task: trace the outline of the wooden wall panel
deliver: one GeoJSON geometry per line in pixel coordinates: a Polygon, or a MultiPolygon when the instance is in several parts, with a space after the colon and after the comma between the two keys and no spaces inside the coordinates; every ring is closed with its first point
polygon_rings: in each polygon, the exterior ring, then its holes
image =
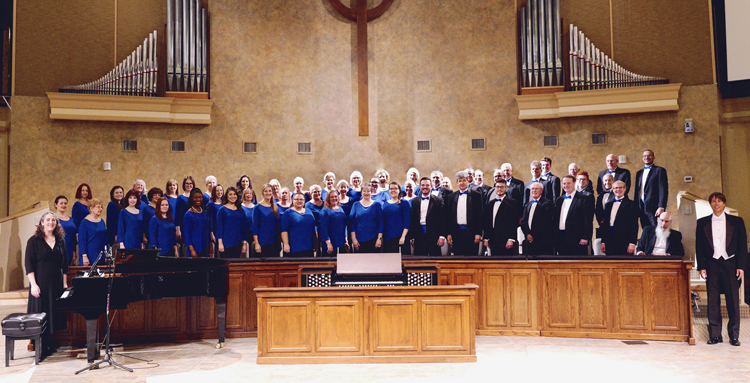
{"type": "Polygon", "coordinates": [[[243,329],[246,325],[246,321],[247,309],[245,304],[246,300],[241,298],[247,294],[244,288],[246,285],[246,273],[229,273],[229,290],[233,297],[227,301],[226,329],[243,329]]]}
{"type": "Polygon", "coordinates": [[[217,322],[215,302],[213,298],[203,297],[190,298],[190,303],[193,307],[192,313],[194,318],[194,330],[197,331],[216,330],[218,326],[218,320],[217,322]]]}
{"type": "Polygon", "coordinates": [[[312,345],[315,340],[312,335],[313,335],[312,311],[313,307],[312,302],[308,300],[299,300],[301,301],[278,302],[271,302],[266,313],[266,321],[270,327],[266,339],[269,352],[308,352],[313,349],[312,345]]]}
{"type": "Polygon", "coordinates": [[[578,275],[579,277],[579,321],[581,329],[606,329],[609,325],[609,280],[607,271],[580,271],[578,275]]]}
{"type": "Polygon", "coordinates": [[[418,351],[420,344],[419,339],[418,302],[414,299],[373,299],[371,309],[372,318],[370,322],[373,327],[370,332],[370,353],[400,351],[418,351]]]}
{"type": "Polygon", "coordinates": [[[421,350],[430,351],[465,350],[469,348],[467,333],[474,330],[469,328],[469,302],[465,299],[444,299],[440,300],[436,299],[422,299],[421,325],[421,350]],[[445,331],[449,328],[454,329],[460,329],[460,331],[445,331]]]}
{"type": "Polygon", "coordinates": [[[561,270],[557,271],[545,271],[545,292],[546,296],[545,303],[545,312],[547,319],[546,324],[551,328],[555,328],[559,329],[576,327],[577,295],[577,289],[575,285],[575,273],[571,270],[561,270]]]}
{"type": "Polygon", "coordinates": [[[535,280],[531,271],[510,271],[510,302],[511,321],[510,325],[514,327],[530,327],[535,323],[536,291],[535,280]]]}
{"type": "Polygon", "coordinates": [[[507,282],[507,272],[503,271],[490,270],[486,272],[483,278],[484,282],[482,289],[484,293],[484,300],[483,304],[485,308],[484,315],[483,325],[489,328],[498,327],[508,327],[507,312],[507,300],[508,290],[506,286],[507,282]]]}
{"type": "Polygon", "coordinates": [[[120,332],[127,333],[144,332],[148,330],[148,322],[149,302],[144,301],[142,302],[136,302],[128,305],[129,310],[118,310],[118,329],[120,332]]]}
{"type": "Polygon", "coordinates": [[[169,298],[146,302],[151,305],[151,324],[150,329],[154,331],[163,332],[176,332],[182,329],[184,321],[186,309],[186,298],[169,298]]]}
{"type": "Polygon", "coordinates": [[[654,330],[672,331],[679,330],[681,306],[680,302],[674,295],[677,289],[684,287],[681,281],[680,275],[676,272],[653,272],[651,275],[651,285],[650,292],[652,296],[652,305],[651,309],[652,315],[652,321],[651,325],[654,330]]]}
{"type": "Polygon", "coordinates": [[[647,315],[649,296],[647,274],[641,271],[616,271],[617,275],[617,286],[619,326],[620,330],[645,330],[648,328],[647,323],[647,315]]]}
{"type": "Polygon", "coordinates": [[[316,352],[321,353],[329,352],[342,353],[353,353],[357,355],[363,355],[363,341],[364,325],[362,320],[363,314],[363,306],[361,298],[356,300],[316,300],[316,352]]]}

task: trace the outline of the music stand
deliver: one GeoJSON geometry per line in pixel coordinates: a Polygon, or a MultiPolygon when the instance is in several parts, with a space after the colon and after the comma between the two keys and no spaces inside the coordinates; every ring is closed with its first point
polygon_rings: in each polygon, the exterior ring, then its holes
{"type": "MultiPolygon", "coordinates": [[[[106,329],[105,352],[102,360],[90,364],[86,367],[75,372],[76,375],[84,371],[98,369],[100,364],[107,363],[112,366],[125,370],[129,372],[133,372],[133,370],[118,363],[112,359],[113,352],[110,346],[111,328],[109,317],[110,309],[110,300],[114,276],[114,272],[115,264],[113,256],[112,258],[111,247],[107,253],[105,247],[105,251],[104,255],[107,261],[107,264],[110,268],[110,273],[108,286],[106,310],[106,329]]],[[[135,359],[142,360],[140,359],[125,355],[122,355],[135,359]]],[[[100,256],[95,265],[101,258],[101,252],[100,256]]]]}

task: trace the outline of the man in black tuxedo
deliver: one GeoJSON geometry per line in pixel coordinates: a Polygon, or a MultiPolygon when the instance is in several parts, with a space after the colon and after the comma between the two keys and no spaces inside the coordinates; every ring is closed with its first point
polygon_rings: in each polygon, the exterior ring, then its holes
{"type": "Polygon", "coordinates": [[[461,171],[456,174],[457,191],[450,194],[445,203],[447,218],[447,240],[452,249],[453,255],[474,256],[478,255],[480,242],[482,237],[482,211],[484,204],[484,198],[480,192],[469,188],[468,174],[464,171],[461,171]]]}
{"type": "Polygon", "coordinates": [[[606,165],[607,169],[600,171],[598,175],[596,189],[597,195],[603,192],[603,177],[607,174],[611,174],[615,181],[623,181],[626,185],[626,189],[625,196],[629,196],[629,192],[631,188],[631,174],[629,170],[620,168],[618,167],[619,163],[618,157],[613,154],[609,154],[606,158],[606,165]]]}
{"type": "Polygon", "coordinates": [[[562,184],[563,194],[557,199],[555,204],[556,212],[557,232],[556,249],[559,255],[588,255],[588,248],[593,229],[593,213],[594,202],[592,196],[588,196],[576,191],[574,177],[570,175],[562,176],[562,184]]]}
{"type": "Polygon", "coordinates": [[[610,199],[605,206],[603,223],[601,251],[608,255],[622,255],[635,253],[638,233],[638,224],[639,212],[636,204],[625,195],[626,186],[623,181],[615,181],[613,185],[614,198],[610,199]]]}
{"type": "Polygon", "coordinates": [[[542,180],[541,175],[542,174],[540,161],[532,161],[530,165],[530,172],[532,177],[531,181],[527,182],[524,189],[524,199],[523,201],[525,205],[529,200],[530,192],[529,188],[532,184],[537,183],[541,183],[544,189],[543,194],[546,199],[552,200],[552,190],[548,186],[546,181],[542,180]]]}
{"type": "Polygon", "coordinates": [[[485,196],[493,189],[492,187],[484,183],[484,178],[483,171],[479,169],[475,169],[475,183],[477,186],[479,191],[485,196]]]}
{"type": "Polygon", "coordinates": [[[543,157],[540,162],[541,164],[542,174],[541,178],[546,181],[551,191],[550,192],[552,197],[551,200],[556,200],[556,198],[560,196],[561,190],[560,178],[556,176],[551,173],[551,168],[552,160],[548,157],[543,157]]]}
{"type": "Polygon", "coordinates": [[[540,183],[536,183],[530,187],[530,193],[531,199],[525,206],[522,220],[520,225],[525,238],[523,244],[523,253],[530,255],[554,255],[554,250],[555,236],[556,232],[555,227],[555,207],[553,202],[544,198],[543,193],[544,188],[540,183]]]}
{"type": "Polygon", "coordinates": [[[436,170],[431,173],[431,178],[432,182],[431,189],[431,194],[438,196],[444,201],[452,192],[451,190],[443,186],[442,187],[443,176],[442,172],[436,170]]]}
{"type": "Polygon", "coordinates": [[[511,163],[502,163],[500,170],[501,177],[505,182],[508,187],[507,194],[512,198],[517,201],[524,201],[524,182],[520,180],[513,177],[513,169],[511,163]]]}
{"type": "Polygon", "coordinates": [[[443,238],[445,230],[443,201],[441,197],[432,194],[432,185],[429,178],[423,176],[420,181],[420,195],[411,200],[411,220],[408,234],[414,241],[414,255],[423,255],[440,256],[441,252],[440,248],[444,245],[446,239],[443,238]]]}
{"type": "Polygon", "coordinates": [[[478,190],[478,186],[475,183],[475,171],[472,167],[468,167],[463,171],[467,173],[468,184],[468,188],[471,190],[478,190]]]}
{"type": "Polygon", "coordinates": [[[722,193],[715,192],[710,195],[708,200],[713,210],[713,214],[699,219],[696,226],[696,253],[697,263],[700,274],[706,281],[708,300],[708,313],[710,337],[708,344],[715,344],[723,341],[722,336],[722,323],[720,293],[725,295],[727,313],[729,318],[727,329],[731,345],[740,346],[739,336],[740,332],[739,289],[746,265],[747,249],[747,237],[743,218],[727,215],[724,211],[726,199],[722,193]]]}
{"type": "Polygon", "coordinates": [[[672,220],[671,216],[667,211],[660,215],[657,226],[648,226],[643,229],[636,251],[636,255],[659,255],[684,256],[684,249],[682,243],[682,236],[680,232],[676,230],[672,230],[670,227],[672,220]]]}
{"type": "Polygon", "coordinates": [[[502,180],[495,183],[495,198],[488,201],[484,208],[483,218],[484,236],[484,246],[490,250],[492,256],[503,255],[514,255],[518,254],[518,246],[516,242],[517,231],[521,217],[521,210],[520,205],[506,194],[507,188],[507,184],[502,180]]]}
{"type": "Polygon", "coordinates": [[[667,170],[654,164],[654,160],[655,156],[653,150],[647,149],[643,154],[642,158],[644,163],[643,169],[639,170],[636,175],[635,195],[634,200],[638,201],[639,208],[641,212],[641,227],[656,226],[656,217],[666,210],[669,195],[668,190],[668,183],[667,170]]]}
{"type": "MultiPolygon", "coordinates": [[[[595,238],[601,239],[603,237],[605,228],[604,219],[604,208],[613,195],[612,188],[614,181],[614,177],[610,174],[605,174],[603,178],[603,191],[599,193],[596,199],[594,211],[595,211],[595,218],[599,226],[596,230],[595,234],[595,238]]],[[[602,255],[600,250],[601,246],[599,244],[598,248],[594,248],[595,255],[602,255]]]]}

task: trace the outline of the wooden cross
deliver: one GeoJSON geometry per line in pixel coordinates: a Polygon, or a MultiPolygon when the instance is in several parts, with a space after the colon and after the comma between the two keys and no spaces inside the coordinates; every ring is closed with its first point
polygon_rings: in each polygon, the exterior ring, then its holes
{"type": "Polygon", "coordinates": [[[378,18],[386,12],[394,1],[392,0],[383,0],[381,4],[372,9],[367,9],[367,0],[356,0],[356,10],[343,5],[340,0],[329,0],[333,8],[344,17],[357,23],[357,54],[358,76],[358,101],[359,123],[359,136],[369,136],[368,72],[367,23],[378,18]]]}

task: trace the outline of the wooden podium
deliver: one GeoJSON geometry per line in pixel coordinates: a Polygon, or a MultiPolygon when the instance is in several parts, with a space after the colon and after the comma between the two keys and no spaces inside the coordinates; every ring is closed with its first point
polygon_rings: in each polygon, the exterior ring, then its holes
{"type": "Polygon", "coordinates": [[[376,363],[435,362],[476,362],[475,336],[476,284],[468,284],[460,286],[298,288],[255,288],[258,306],[258,364],[376,363]]]}

